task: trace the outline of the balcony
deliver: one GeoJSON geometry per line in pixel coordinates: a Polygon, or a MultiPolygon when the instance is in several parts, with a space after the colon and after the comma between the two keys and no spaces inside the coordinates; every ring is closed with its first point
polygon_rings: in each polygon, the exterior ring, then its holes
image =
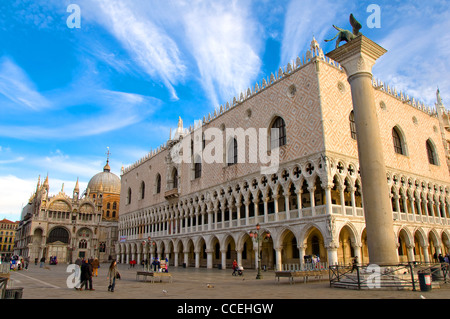
{"type": "Polygon", "coordinates": [[[170,199],[177,198],[179,197],[178,188],[174,188],[170,190],[169,190],[164,193],[164,197],[168,200],[170,199]]]}

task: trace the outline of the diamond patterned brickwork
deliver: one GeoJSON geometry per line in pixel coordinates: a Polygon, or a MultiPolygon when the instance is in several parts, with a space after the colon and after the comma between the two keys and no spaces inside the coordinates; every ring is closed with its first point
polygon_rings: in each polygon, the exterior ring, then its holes
{"type": "MultiPolygon", "coordinates": [[[[280,150],[280,165],[303,161],[310,156],[324,152],[342,155],[342,157],[358,159],[357,144],[350,134],[349,117],[352,106],[350,86],[344,72],[338,68],[319,58],[314,58],[312,62],[306,64],[255,94],[208,121],[202,127],[203,131],[209,128],[241,128],[245,130],[251,128],[268,128],[275,117],[280,116],[286,121],[287,143],[280,150]],[[296,91],[294,95],[289,94],[289,88],[295,84],[296,91]]],[[[407,104],[382,91],[374,89],[376,109],[379,121],[385,160],[387,168],[448,183],[449,176],[437,118],[407,104]],[[391,129],[396,125],[400,127],[407,143],[407,156],[394,153],[391,129]],[[439,158],[439,165],[428,164],[425,141],[429,138],[434,142],[439,158]],[[385,107],[380,107],[381,101],[385,107]]],[[[167,202],[164,196],[168,182],[169,169],[166,163],[168,151],[163,150],[123,174],[120,207],[121,215],[167,202]],[[161,193],[155,194],[156,173],[161,174],[161,193]],[[145,184],[146,195],[141,200],[140,187],[143,180],[145,184]],[[132,190],[132,202],[127,205],[128,187],[132,190]]],[[[248,154],[245,163],[231,166],[222,163],[214,164],[203,164],[201,178],[194,180],[192,163],[184,163],[178,166],[180,197],[224,185],[233,180],[260,173],[261,163],[248,163],[248,154]]],[[[224,133],[223,144],[227,145],[224,133]]],[[[246,149],[250,149],[247,141],[246,149]]]]}
{"type": "MultiPolygon", "coordinates": [[[[439,120],[435,117],[395,98],[387,93],[374,88],[375,102],[380,129],[385,161],[387,168],[408,172],[425,177],[448,182],[449,178],[448,168],[445,159],[445,153],[439,128],[439,120]],[[406,156],[395,153],[392,138],[392,129],[395,125],[399,127],[405,139],[407,152],[406,156]],[[431,139],[436,148],[439,159],[439,165],[429,164],[425,144],[427,139],[431,139]]],[[[327,150],[353,157],[357,157],[357,141],[351,138],[349,123],[349,116],[352,109],[351,90],[344,72],[326,63],[321,63],[320,83],[322,102],[322,109],[324,120],[325,144],[327,150]]]]}

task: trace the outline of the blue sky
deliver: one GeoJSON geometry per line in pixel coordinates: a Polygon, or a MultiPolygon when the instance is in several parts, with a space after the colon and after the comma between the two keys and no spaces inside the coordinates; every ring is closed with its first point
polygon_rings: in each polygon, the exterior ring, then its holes
{"type": "Polygon", "coordinates": [[[164,1],[124,0],[19,0],[0,0],[0,218],[19,220],[22,207],[34,191],[39,175],[42,181],[48,173],[52,195],[61,190],[63,182],[65,193],[71,194],[77,177],[83,190],[92,176],[101,171],[105,163],[107,147],[111,150],[110,162],[112,171],[118,175],[122,166],[126,167],[168,140],[170,127],[175,129],[180,115],[186,127],[223,104],[306,52],[314,35],[326,54],[333,49],[334,44],[323,41],[336,35],[332,24],[349,29],[348,15],[352,12],[363,25],[362,33],[382,45],[389,52],[379,60],[373,71],[374,76],[433,107],[438,86],[445,104],[450,96],[450,4],[446,1],[409,1],[253,0],[164,1]],[[71,3],[80,7],[81,28],[69,28],[66,22],[71,13],[66,10],[71,3]],[[372,13],[366,10],[371,3],[381,8],[380,28],[370,28],[366,22],[372,13]]]}

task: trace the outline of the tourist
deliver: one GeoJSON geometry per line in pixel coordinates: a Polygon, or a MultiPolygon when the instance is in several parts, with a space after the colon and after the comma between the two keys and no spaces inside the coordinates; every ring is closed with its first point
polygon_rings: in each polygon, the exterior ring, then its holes
{"type": "Polygon", "coordinates": [[[86,290],[95,290],[93,289],[92,280],[92,265],[90,261],[86,262],[85,260],[81,268],[81,279],[82,281],[80,289],[81,290],[82,290],[84,286],[86,290]]]}
{"type": "Polygon", "coordinates": [[[358,256],[356,256],[353,258],[352,265],[351,273],[353,273],[354,270],[357,269],[358,263],[358,256]]]}
{"type": "Polygon", "coordinates": [[[43,268],[45,263],[45,257],[42,257],[40,260],[40,268],[43,268]]]}
{"type": "Polygon", "coordinates": [[[107,278],[108,279],[110,280],[110,283],[108,287],[108,291],[113,292],[114,292],[116,280],[117,279],[115,278],[120,279],[120,273],[119,273],[117,268],[117,264],[115,260],[113,260],[109,268],[107,278]]]}
{"type": "Polygon", "coordinates": [[[97,277],[98,275],[98,269],[100,266],[100,264],[98,258],[96,258],[92,261],[93,275],[93,276],[97,277]]]}
{"type": "Polygon", "coordinates": [[[232,264],[232,267],[233,271],[232,275],[235,275],[237,270],[237,267],[238,265],[236,260],[234,260],[232,264]]]}

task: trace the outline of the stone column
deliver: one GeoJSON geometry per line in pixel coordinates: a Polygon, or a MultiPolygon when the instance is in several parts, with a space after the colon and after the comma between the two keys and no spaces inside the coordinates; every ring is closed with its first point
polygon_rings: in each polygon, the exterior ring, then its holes
{"type": "Polygon", "coordinates": [[[290,219],[290,204],[289,202],[290,198],[290,194],[288,190],[284,192],[285,202],[285,219],[288,220],[290,219]]]}
{"type": "Polygon", "coordinates": [[[406,245],[407,250],[408,262],[414,262],[415,260],[414,249],[414,245],[408,244],[410,245],[406,245]]]}
{"type": "Polygon", "coordinates": [[[245,200],[244,205],[245,203],[245,225],[248,226],[249,224],[249,207],[250,201],[248,197],[245,200]]]}
{"type": "Polygon", "coordinates": [[[228,251],[224,250],[219,251],[221,252],[221,261],[222,269],[225,270],[226,268],[226,252],[228,251]]]}
{"type": "Polygon", "coordinates": [[[310,194],[310,200],[311,216],[315,216],[315,195],[314,193],[316,188],[314,187],[316,186],[311,186],[307,188],[310,194]]]}
{"type": "Polygon", "coordinates": [[[376,60],[387,51],[366,37],[361,35],[326,55],[332,59],[340,63],[345,70],[351,87],[354,115],[357,134],[357,139],[362,185],[364,192],[364,209],[370,262],[377,264],[394,264],[398,262],[393,227],[393,221],[388,189],[386,185],[386,171],[374,96],[374,89],[372,83],[372,68],[376,60]]]}
{"type": "Polygon", "coordinates": [[[278,211],[278,201],[279,197],[280,196],[276,195],[274,197],[273,195],[274,201],[274,207],[275,221],[278,221],[279,220],[278,211]]]}
{"type": "Polygon", "coordinates": [[[237,256],[237,260],[238,266],[242,266],[242,249],[238,249],[240,250],[236,250],[237,256]]]}
{"type": "Polygon", "coordinates": [[[267,223],[268,221],[268,205],[269,197],[265,196],[267,197],[264,197],[264,223],[267,223]]]}
{"type": "Polygon", "coordinates": [[[187,268],[189,265],[189,251],[185,251],[183,252],[184,254],[184,262],[186,265],[187,268]]]}
{"type": "Polygon", "coordinates": [[[200,252],[198,251],[193,252],[195,253],[195,268],[200,268],[200,252]]]}
{"type": "Polygon", "coordinates": [[[297,209],[298,214],[298,218],[301,218],[302,216],[302,186],[300,183],[298,186],[298,189],[296,185],[296,193],[298,206],[297,209]]]}
{"type": "Polygon", "coordinates": [[[337,265],[338,263],[338,255],[337,250],[338,252],[338,246],[333,242],[326,247],[327,251],[328,263],[329,266],[337,265]]]}
{"type": "Polygon", "coordinates": [[[299,251],[299,262],[301,269],[303,267],[304,263],[304,259],[306,247],[305,245],[297,245],[297,247],[299,251]]]}
{"type": "Polygon", "coordinates": [[[334,185],[328,184],[322,187],[325,189],[326,207],[326,215],[331,216],[332,212],[332,205],[331,190],[333,186],[334,185]]]}
{"type": "MultiPolygon", "coordinates": [[[[178,261],[178,257],[179,251],[178,250],[174,250],[174,267],[178,267],[179,259],[178,261]]],[[[152,262],[148,261],[150,265],[150,263],[152,262]]]]}
{"type": "Polygon", "coordinates": [[[208,250],[206,250],[207,256],[207,269],[212,269],[213,267],[213,252],[214,251],[206,249],[208,250]]]}
{"type": "MultiPolygon", "coordinates": [[[[241,226],[241,206],[242,206],[240,202],[237,202],[235,205],[237,209],[237,225],[238,227],[241,226]]],[[[231,227],[233,227],[232,224],[231,227]]]]}
{"type": "Polygon", "coordinates": [[[275,249],[276,257],[275,268],[276,266],[276,271],[281,271],[282,269],[282,248],[280,247],[275,249]]]}

